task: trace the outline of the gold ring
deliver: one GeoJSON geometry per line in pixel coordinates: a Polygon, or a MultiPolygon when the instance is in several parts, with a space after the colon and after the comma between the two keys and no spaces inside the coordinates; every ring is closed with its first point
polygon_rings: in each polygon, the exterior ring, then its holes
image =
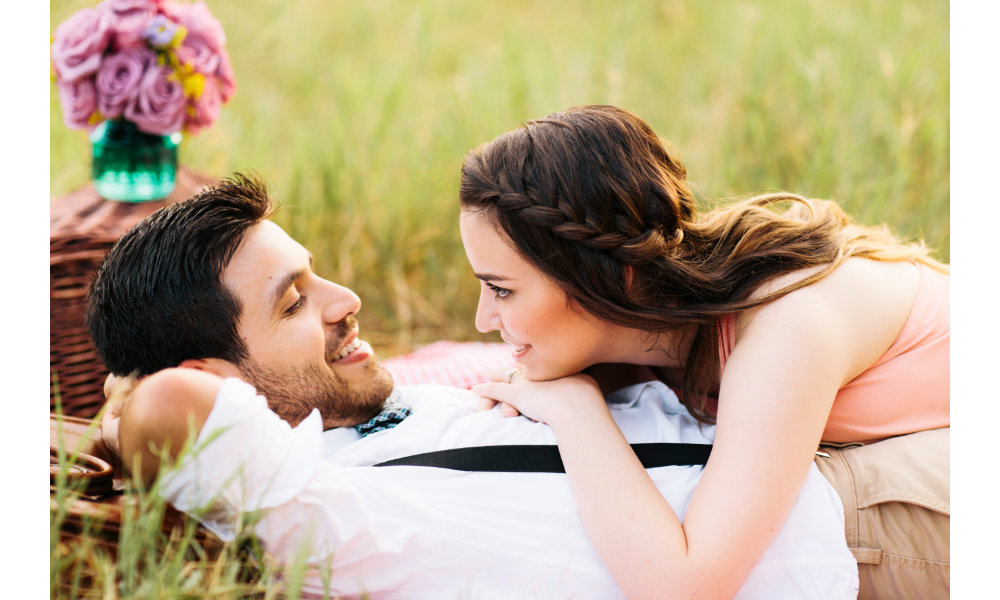
{"type": "Polygon", "coordinates": [[[507,378],[508,380],[508,384],[512,384],[512,379],[515,374],[521,371],[521,369],[516,367],[511,367],[506,373],[507,378]]]}

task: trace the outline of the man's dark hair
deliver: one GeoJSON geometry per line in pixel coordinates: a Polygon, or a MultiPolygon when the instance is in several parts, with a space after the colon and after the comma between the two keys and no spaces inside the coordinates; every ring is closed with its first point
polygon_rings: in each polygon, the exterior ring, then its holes
{"type": "Polygon", "coordinates": [[[238,323],[242,310],[240,299],[221,282],[221,275],[249,230],[272,214],[273,207],[264,182],[255,174],[238,174],[183,201],[157,211],[137,224],[118,240],[97,271],[89,291],[85,322],[102,361],[111,372],[120,376],[131,374],[147,375],[191,359],[218,358],[239,365],[248,357],[247,349],[238,333],[238,323]]]}

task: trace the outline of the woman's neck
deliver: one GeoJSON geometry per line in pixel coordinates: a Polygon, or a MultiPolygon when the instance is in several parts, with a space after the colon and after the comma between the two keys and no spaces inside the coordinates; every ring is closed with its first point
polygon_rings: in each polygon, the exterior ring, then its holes
{"type": "Polygon", "coordinates": [[[610,333],[614,342],[608,346],[613,349],[607,360],[601,362],[623,363],[671,369],[683,369],[697,330],[695,326],[657,334],[631,329],[622,328],[610,333]]]}

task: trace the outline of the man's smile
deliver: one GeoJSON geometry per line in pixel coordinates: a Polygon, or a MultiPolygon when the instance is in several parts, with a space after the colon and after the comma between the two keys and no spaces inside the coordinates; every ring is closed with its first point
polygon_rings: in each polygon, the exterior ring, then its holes
{"type": "Polygon", "coordinates": [[[340,349],[331,364],[349,364],[367,359],[372,353],[370,346],[361,340],[356,335],[340,349]]]}
{"type": "Polygon", "coordinates": [[[359,338],[359,331],[358,323],[352,314],[338,324],[331,333],[332,339],[328,339],[326,346],[326,359],[328,364],[342,366],[364,361],[374,354],[371,346],[359,338]]]}
{"type": "Polygon", "coordinates": [[[328,343],[327,362],[332,365],[345,366],[366,361],[372,357],[374,353],[370,345],[359,338],[359,330],[357,322],[351,315],[340,324],[339,329],[349,328],[336,347],[328,343]],[[329,350],[331,346],[338,349],[329,350]]]}

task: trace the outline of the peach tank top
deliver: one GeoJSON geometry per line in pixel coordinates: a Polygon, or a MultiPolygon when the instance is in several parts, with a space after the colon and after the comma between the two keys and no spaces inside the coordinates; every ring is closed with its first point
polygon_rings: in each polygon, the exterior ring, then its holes
{"type": "MultiPolygon", "coordinates": [[[[824,441],[839,443],[856,441],[869,442],[897,435],[950,426],[950,277],[919,263],[915,263],[921,271],[921,279],[916,297],[908,318],[893,344],[871,367],[849,382],[838,391],[822,437],[824,441]]],[[[723,369],[735,343],[735,320],[728,315],[720,321],[720,364],[723,369]]]]}

